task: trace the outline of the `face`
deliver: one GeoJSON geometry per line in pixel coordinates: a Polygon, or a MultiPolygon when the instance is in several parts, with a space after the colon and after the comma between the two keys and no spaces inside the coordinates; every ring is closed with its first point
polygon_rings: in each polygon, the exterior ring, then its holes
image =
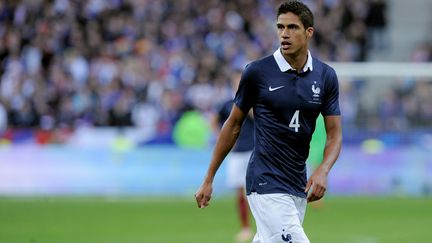
{"type": "Polygon", "coordinates": [[[313,34],[313,28],[311,27],[305,29],[303,25],[298,16],[290,12],[288,13],[282,14],[278,17],[277,22],[277,30],[281,47],[282,54],[285,56],[295,57],[302,54],[307,53],[308,43],[313,34]]]}

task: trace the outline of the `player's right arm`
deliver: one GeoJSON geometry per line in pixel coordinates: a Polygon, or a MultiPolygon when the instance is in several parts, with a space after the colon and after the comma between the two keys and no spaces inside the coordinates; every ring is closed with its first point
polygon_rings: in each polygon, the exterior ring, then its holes
{"type": "Polygon", "coordinates": [[[247,113],[245,113],[239,108],[234,104],[230,114],[228,118],[224,124],[220,132],[214,149],[209,167],[207,173],[201,186],[198,190],[195,195],[196,200],[199,208],[203,208],[209,205],[212,193],[212,186],[215,175],[220,166],[227,155],[234,145],[240,133],[241,127],[247,113]]]}

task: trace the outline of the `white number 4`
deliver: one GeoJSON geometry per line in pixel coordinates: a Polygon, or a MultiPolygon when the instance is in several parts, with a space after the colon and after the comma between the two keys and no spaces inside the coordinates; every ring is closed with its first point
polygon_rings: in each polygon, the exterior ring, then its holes
{"type": "Polygon", "coordinates": [[[299,119],[299,110],[296,110],[289,124],[289,128],[290,127],[295,129],[295,132],[298,132],[299,126],[300,128],[299,119]]]}

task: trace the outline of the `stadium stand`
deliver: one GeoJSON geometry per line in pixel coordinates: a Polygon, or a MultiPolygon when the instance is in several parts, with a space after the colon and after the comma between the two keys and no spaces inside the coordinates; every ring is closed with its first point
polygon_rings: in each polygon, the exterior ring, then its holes
{"type": "MultiPolygon", "coordinates": [[[[58,131],[65,136],[80,127],[136,127],[156,132],[152,135],[156,139],[170,134],[176,123],[185,110],[192,108],[207,116],[218,102],[231,96],[228,77],[233,69],[242,69],[248,61],[273,52],[276,47],[274,23],[273,14],[277,1],[253,0],[222,1],[210,0],[206,1],[188,0],[177,1],[101,0],[79,1],[58,0],[50,1],[37,0],[33,1],[0,1],[0,128],[4,131],[2,136],[8,138],[22,129],[35,128],[40,131],[58,131]]],[[[373,7],[377,1],[306,1],[314,10],[316,17],[316,32],[312,50],[314,54],[327,61],[339,62],[370,61],[371,51],[383,43],[374,43],[367,30],[385,31],[388,27],[386,7],[381,10],[379,19],[373,7]]],[[[421,83],[414,80],[398,80],[400,85],[392,85],[385,95],[375,100],[380,106],[368,103],[369,83],[362,80],[341,81],[341,96],[345,127],[401,129],[405,127],[430,126],[432,112],[430,107],[432,88],[431,79],[421,83]]],[[[420,44],[412,53],[412,61],[430,62],[432,57],[430,44],[420,44]]]]}

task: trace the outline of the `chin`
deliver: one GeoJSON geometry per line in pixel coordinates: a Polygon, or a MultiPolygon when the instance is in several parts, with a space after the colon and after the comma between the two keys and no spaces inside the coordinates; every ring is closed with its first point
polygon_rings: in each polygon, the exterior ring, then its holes
{"type": "Polygon", "coordinates": [[[286,50],[282,49],[281,50],[282,54],[285,55],[292,55],[293,53],[294,52],[290,49],[284,49],[286,50]]]}

